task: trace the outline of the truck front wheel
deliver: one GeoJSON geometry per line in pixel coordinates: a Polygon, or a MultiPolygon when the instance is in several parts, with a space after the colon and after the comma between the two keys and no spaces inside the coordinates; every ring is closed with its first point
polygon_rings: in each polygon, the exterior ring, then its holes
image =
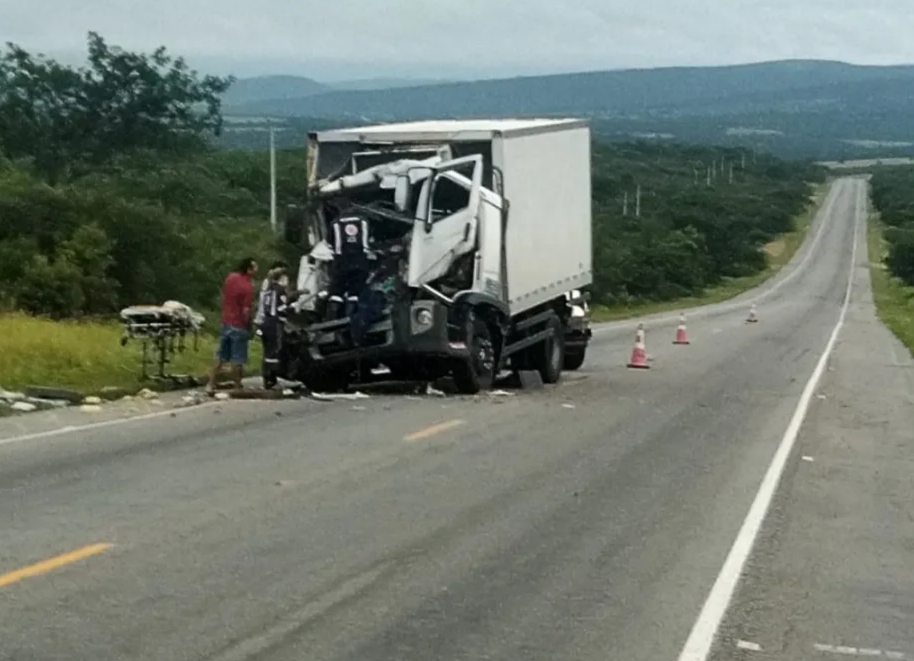
{"type": "Polygon", "coordinates": [[[454,383],[458,391],[463,394],[475,394],[483,390],[491,389],[495,376],[495,347],[489,326],[483,319],[473,318],[471,330],[467,345],[470,354],[469,360],[459,366],[454,372],[454,383]]]}

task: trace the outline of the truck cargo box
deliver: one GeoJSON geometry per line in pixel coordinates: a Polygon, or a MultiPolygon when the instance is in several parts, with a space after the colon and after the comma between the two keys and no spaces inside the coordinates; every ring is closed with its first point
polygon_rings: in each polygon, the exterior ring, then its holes
{"type": "Polygon", "coordinates": [[[488,119],[484,120],[441,120],[382,125],[320,132],[311,135],[309,176],[313,185],[334,176],[348,163],[364,162],[372,166],[384,161],[383,150],[392,146],[415,149],[420,157],[433,153],[436,146],[449,145],[454,157],[483,154],[486,164],[482,186],[503,194],[509,205],[506,239],[506,269],[510,314],[515,315],[592,283],[590,132],[586,121],[571,119],[488,119]],[[354,154],[365,154],[361,159],[352,158],[354,154]]]}

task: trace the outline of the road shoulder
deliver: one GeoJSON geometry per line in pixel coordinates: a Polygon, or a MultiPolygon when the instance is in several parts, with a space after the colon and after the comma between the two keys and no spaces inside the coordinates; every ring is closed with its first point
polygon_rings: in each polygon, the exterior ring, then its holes
{"type": "Polygon", "coordinates": [[[717,641],[713,659],[885,658],[914,658],[914,525],[914,362],[908,350],[877,318],[868,268],[858,266],[846,321],[769,515],[717,641]]]}

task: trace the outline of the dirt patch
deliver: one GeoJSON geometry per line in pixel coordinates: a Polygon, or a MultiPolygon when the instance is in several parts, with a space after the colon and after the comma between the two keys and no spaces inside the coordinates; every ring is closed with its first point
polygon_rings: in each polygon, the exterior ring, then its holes
{"type": "Polygon", "coordinates": [[[778,257],[783,254],[783,253],[786,248],[786,243],[782,238],[765,245],[763,249],[768,256],[773,258],[778,257]]]}

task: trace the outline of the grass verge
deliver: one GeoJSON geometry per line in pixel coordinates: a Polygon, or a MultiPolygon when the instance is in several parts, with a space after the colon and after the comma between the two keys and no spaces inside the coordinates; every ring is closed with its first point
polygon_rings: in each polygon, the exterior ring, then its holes
{"type": "Polygon", "coordinates": [[[891,275],[885,266],[886,244],[884,237],[884,226],[879,219],[878,214],[872,214],[869,219],[867,230],[868,257],[873,295],[878,317],[906,346],[914,354],[914,287],[907,286],[891,275]]]}
{"type": "MultiPolygon", "coordinates": [[[[115,322],[59,322],[14,313],[0,315],[0,386],[8,390],[17,390],[29,386],[48,386],[73,389],[84,394],[96,393],[106,387],[114,387],[134,391],[151,384],[141,382],[141,344],[135,340],[120,347],[121,326],[115,322]]],[[[188,338],[186,352],[176,354],[167,370],[171,374],[204,375],[212,363],[215,349],[215,337],[204,334],[199,338],[198,351],[193,351],[193,340],[188,338]]],[[[252,341],[249,368],[259,367],[260,358],[259,343],[252,341]]],[[[156,368],[150,365],[149,372],[155,374],[156,368]]]]}
{"type": "Polygon", "coordinates": [[[765,247],[768,265],[766,269],[750,276],[738,278],[729,278],[698,295],[661,302],[649,302],[635,305],[611,307],[594,305],[591,311],[592,319],[597,322],[613,321],[724,302],[760,285],[773,276],[792,259],[804,241],[809,229],[831,186],[831,182],[818,186],[812,200],[805,211],[797,217],[794,231],[782,235],[765,247]]]}

